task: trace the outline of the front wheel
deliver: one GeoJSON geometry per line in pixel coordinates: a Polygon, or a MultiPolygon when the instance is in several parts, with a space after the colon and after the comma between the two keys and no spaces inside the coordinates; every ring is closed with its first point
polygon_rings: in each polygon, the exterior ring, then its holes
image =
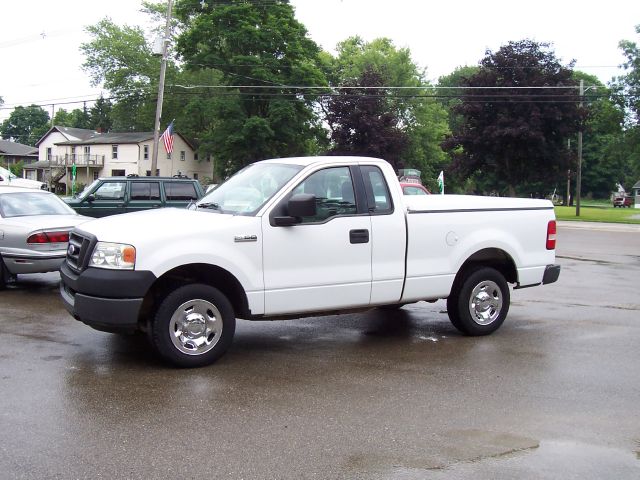
{"type": "Polygon", "coordinates": [[[508,313],[510,302],[510,294],[508,285],[503,275],[497,270],[487,267],[480,267],[463,272],[454,284],[451,294],[447,299],[447,309],[450,320],[454,326],[464,334],[474,336],[486,335],[492,333],[502,325],[508,313]]]}
{"type": "Polygon", "coordinates": [[[231,344],[235,331],[235,315],[231,303],[218,289],[204,284],[190,284],[178,288],[169,294],[160,304],[151,326],[151,340],[154,347],[164,359],[179,367],[198,367],[211,364],[223,355],[231,344]]]}

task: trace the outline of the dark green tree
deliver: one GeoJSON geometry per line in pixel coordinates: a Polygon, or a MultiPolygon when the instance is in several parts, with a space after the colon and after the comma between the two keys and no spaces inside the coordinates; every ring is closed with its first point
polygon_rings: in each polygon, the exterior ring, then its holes
{"type": "Polygon", "coordinates": [[[384,81],[379,73],[370,67],[365,69],[359,78],[352,82],[347,82],[337,96],[330,97],[326,104],[325,118],[330,128],[330,135],[332,143],[332,152],[336,154],[349,155],[371,156],[386,159],[396,168],[401,160],[402,154],[407,147],[409,142],[408,136],[400,127],[399,118],[389,106],[388,91],[384,88],[384,81]]]}
{"type": "Polygon", "coordinates": [[[179,0],[176,4],[176,15],[182,22],[176,48],[190,71],[215,70],[220,72],[219,85],[228,87],[210,91],[211,100],[208,107],[212,109],[214,117],[201,137],[202,148],[209,149],[215,155],[219,172],[223,175],[233,172],[247,164],[268,157],[306,154],[313,150],[319,127],[313,108],[316,92],[311,93],[289,86],[324,86],[326,82],[323,72],[318,68],[320,49],[308,36],[305,27],[296,20],[292,6],[285,0],[271,0],[267,2],[250,2],[242,0],[209,1],[204,5],[195,0],[179,0]]]}
{"type": "MultiPolygon", "coordinates": [[[[448,132],[446,110],[435,99],[435,91],[425,80],[425,73],[413,62],[409,48],[396,48],[392,41],[386,38],[379,38],[367,43],[359,37],[352,37],[338,44],[337,57],[324,60],[323,65],[332,86],[337,87],[340,95],[335,99],[339,102],[355,103],[353,92],[343,91],[340,87],[361,86],[360,94],[367,108],[360,111],[360,115],[372,115],[368,119],[349,114],[348,110],[343,110],[341,129],[347,133],[351,127],[353,139],[359,135],[370,138],[379,143],[373,150],[388,153],[386,158],[399,167],[413,167],[422,171],[423,182],[434,189],[437,176],[448,160],[439,145],[448,132]],[[375,132],[370,130],[375,126],[393,130],[393,135],[382,135],[376,140],[375,132]],[[385,139],[389,139],[391,144],[397,144],[398,132],[403,137],[402,148],[391,149],[384,147],[385,139]],[[373,73],[375,77],[373,84],[385,88],[367,92],[363,79],[374,80],[373,73]],[[374,92],[379,97],[371,97],[374,92]],[[349,128],[347,121],[353,122],[349,128]]],[[[334,99],[323,102],[325,112],[330,113],[329,104],[335,104],[334,99]]],[[[325,113],[325,123],[331,123],[325,113]]],[[[336,149],[341,152],[342,147],[336,149]]]]}
{"type": "Polygon", "coordinates": [[[50,117],[46,111],[37,105],[31,105],[27,107],[21,106],[16,107],[11,113],[9,117],[0,125],[0,133],[4,139],[9,139],[27,145],[33,145],[46,133],[49,128],[50,117]]]}
{"type": "Polygon", "coordinates": [[[456,127],[451,136],[442,145],[454,158],[454,171],[463,178],[473,175],[483,179],[482,189],[506,191],[512,196],[516,194],[547,193],[559,180],[571,163],[566,141],[580,129],[582,114],[578,106],[577,85],[572,76],[572,65],[566,66],[561,65],[549,45],[528,40],[507,43],[496,52],[487,51],[476,74],[462,81],[462,86],[468,87],[461,103],[453,107],[454,113],[462,115],[464,122],[456,127]]]}
{"type": "Polygon", "coordinates": [[[101,95],[91,108],[89,114],[89,128],[102,132],[110,132],[113,124],[112,117],[112,110],[113,106],[110,100],[105,98],[101,95]]]}

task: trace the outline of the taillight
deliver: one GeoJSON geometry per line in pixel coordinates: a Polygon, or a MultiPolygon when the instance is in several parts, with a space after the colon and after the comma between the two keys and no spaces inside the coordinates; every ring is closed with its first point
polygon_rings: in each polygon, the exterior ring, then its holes
{"type": "Polygon", "coordinates": [[[555,220],[549,221],[547,229],[546,246],[546,250],[554,250],[556,247],[556,239],[557,229],[556,222],[555,220]]]}
{"type": "Polygon", "coordinates": [[[31,235],[28,237],[27,242],[29,244],[60,243],[65,243],[69,241],[69,232],[40,232],[31,235]]]}

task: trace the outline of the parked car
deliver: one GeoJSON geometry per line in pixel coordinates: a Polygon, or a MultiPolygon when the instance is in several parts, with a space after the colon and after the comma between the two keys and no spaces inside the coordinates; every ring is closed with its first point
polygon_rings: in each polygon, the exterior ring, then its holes
{"type": "Polygon", "coordinates": [[[64,199],[67,204],[80,214],[92,217],[99,217],[142,210],[169,207],[185,208],[190,203],[203,197],[204,191],[198,180],[181,177],[147,177],[129,176],[127,177],[111,177],[99,178],[89,185],[77,196],[64,199]]]}
{"type": "Polygon", "coordinates": [[[400,184],[402,191],[404,195],[430,195],[430,192],[422,184],[410,182],[411,183],[405,182],[401,182],[400,184]]]}
{"type": "Polygon", "coordinates": [[[17,176],[5,168],[0,166],[0,185],[9,186],[23,187],[28,188],[46,190],[47,188],[46,183],[34,180],[22,178],[17,176]]]}
{"type": "Polygon", "coordinates": [[[622,208],[626,207],[631,208],[631,207],[633,203],[632,197],[628,196],[624,196],[620,195],[622,196],[615,196],[613,199],[613,208],[618,207],[622,208]]]}
{"type": "Polygon", "coordinates": [[[15,278],[19,274],[43,273],[58,270],[67,253],[69,232],[74,227],[90,219],[90,218],[79,215],[53,193],[21,187],[7,186],[0,186],[0,289],[4,287],[7,281],[15,278]]]}

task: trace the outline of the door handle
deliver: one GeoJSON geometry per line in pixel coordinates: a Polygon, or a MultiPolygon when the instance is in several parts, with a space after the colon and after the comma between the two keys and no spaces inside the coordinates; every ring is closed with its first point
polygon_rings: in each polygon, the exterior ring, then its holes
{"type": "Polygon", "coordinates": [[[369,229],[353,229],[355,230],[350,230],[349,234],[350,238],[350,244],[360,244],[369,242],[369,229]]]}

